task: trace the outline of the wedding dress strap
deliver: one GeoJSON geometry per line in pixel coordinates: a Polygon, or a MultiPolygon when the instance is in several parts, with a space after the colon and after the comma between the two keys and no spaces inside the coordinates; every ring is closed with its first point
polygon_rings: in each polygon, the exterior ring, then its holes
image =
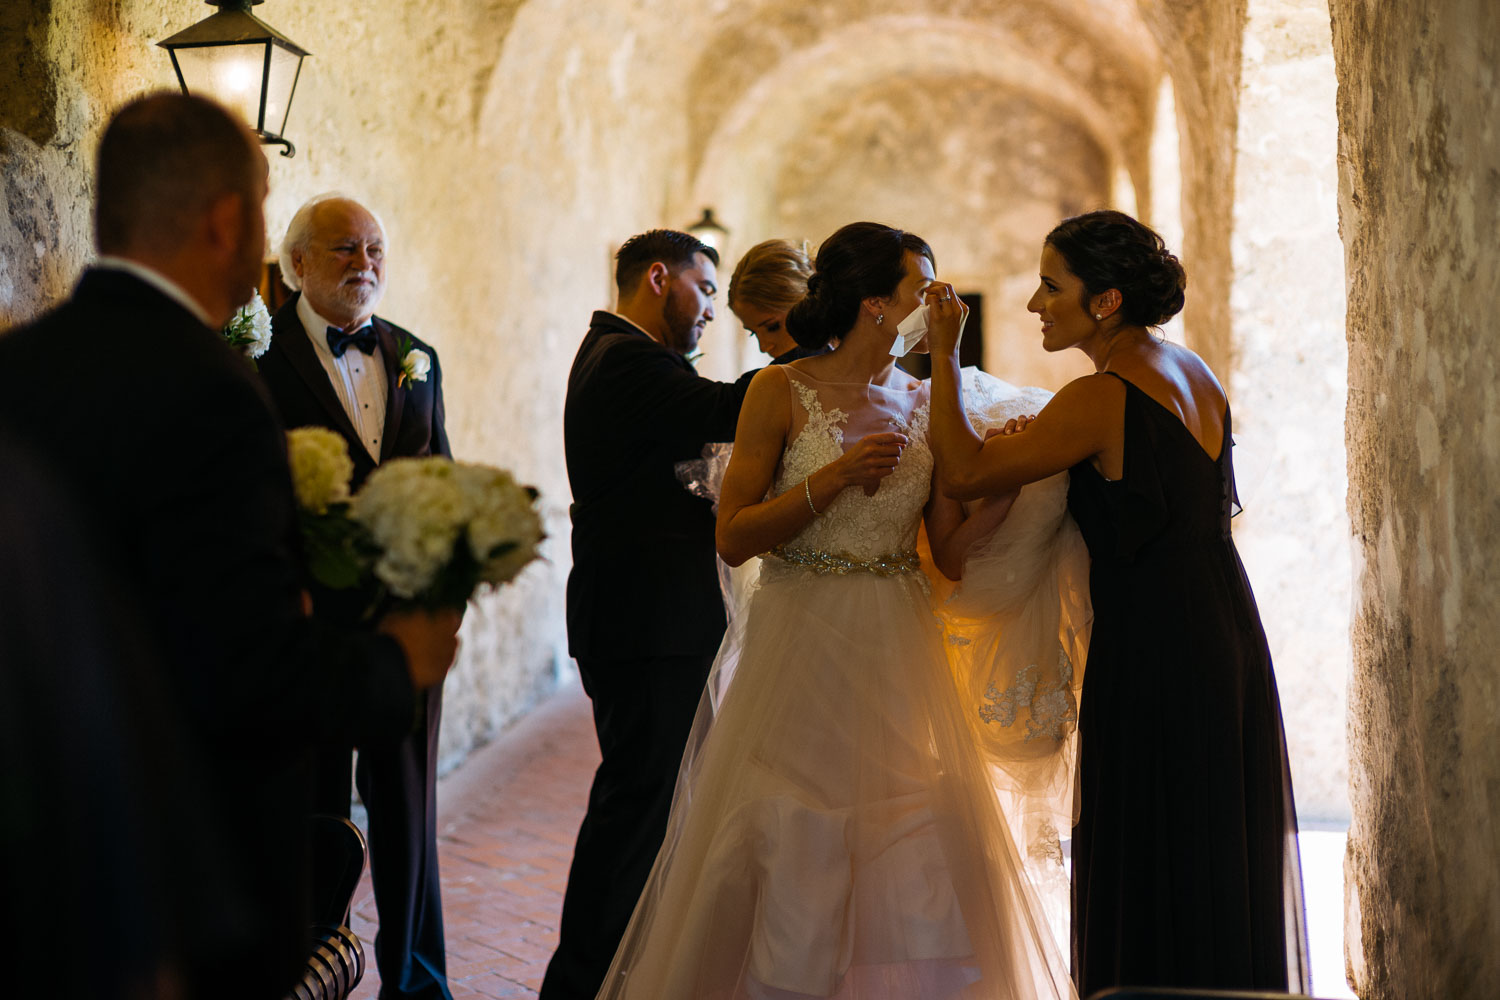
{"type": "Polygon", "coordinates": [[[921,572],[919,555],[914,551],[892,553],[861,561],[839,554],[807,549],[789,549],[782,544],[765,553],[790,564],[807,568],[822,574],[845,575],[858,572],[867,572],[887,577],[921,572]]]}

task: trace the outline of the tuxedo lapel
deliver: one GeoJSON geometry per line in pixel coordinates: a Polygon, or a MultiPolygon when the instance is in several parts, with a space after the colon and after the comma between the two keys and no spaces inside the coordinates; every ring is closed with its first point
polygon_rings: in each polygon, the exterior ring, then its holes
{"type": "Polygon", "coordinates": [[[407,394],[410,390],[409,384],[398,387],[397,383],[401,372],[401,359],[398,342],[390,324],[378,318],[372,318],[372,324],[376,332],[384,363],[387,390],[385,423],[383,428],[380,461],[385,461],[392,456],[396,448],[407,394]]]}
{"type": "Polygon", "coordinates": [[[342,434],[352,443],[358,444],[359,436],[338,398],[326,372],[295,310],[295,296],[278,314],[278,318],[288,316],[281,330],[276,331],[280,338],[276,345],[281,348],[292,368],[304,382],[312,395],[324,409],[342,434]]]}

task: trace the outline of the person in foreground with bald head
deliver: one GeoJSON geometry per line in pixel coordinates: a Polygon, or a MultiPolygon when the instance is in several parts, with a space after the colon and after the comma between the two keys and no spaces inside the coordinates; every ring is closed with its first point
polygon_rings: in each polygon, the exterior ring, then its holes
{"type": "MultiPolygon", "coordinates": [[[[406,612],[384,615],[373,630],[340,627],[306,617],[296,542],[295,504],[285,431],[244,356],[225,341],[220,328],[253,293],[264,253],[267,165],[256,140],[230,112],[206,99],[165,92],[139,97],[114,114],[99,144],[94,203],[98,256],[67,301],[34,323],[0,335],[0,369],[9,377],[0,401],[0,426],[58,490],[73,537],[93,556],[110,611],[107,635],[137,673],[126,686],[153,689],[145,721],[125,698],[111,705],[121,729],[181,730],[180,776],[158,777],[130,797],[145,809],[185,812],[203,824],[204,836],[170,840],[121,864],[160,876],[117,880],[145,886],[134,900],[139,967],[110,969],[138,986],[119,995],[273,999],[286,995],[305,968],[311,949],[307,859],[310,757],[319,737],[358,742],[397,738],[408,730],[421,692],[441,682],[456,653],[457,614],[406,612]],[[157,780],[165,784],[165,805],[148,795],[157,780]]],[[[66,953],[96,950],[58,928],[92,915],[119,887],[103,879],[61,907],[64,920],[29,912],[18,919],[57,943],[6,966],[6,995],[112,1000],[116,991],[100,979],[77,978],[89,965],[66,953]]],[[[61,811],[32,818],[0,809],[0,841],[12,846],[46,834],[61,811]]],[[[92,629],[82,602],[30,627],[60,631],[92,629]]],[[[0,928],[17,927],[7,893],[0,890],[0,928]]],[[[90,786],[58,784],[57,797],[98,795],[90,786]]],[[[22,673],[21,666],[0,656],[0,682],[22,673]]],[[[44,650],[42,666],[66,673],[68,661],[44,650]]]]}
{"type": "MultiPolygon", "coordinates": [[[[452,456],[445,430],[441,370],[435,349],[402,328],[374,315],[385,291],[387,239],[382,219],[362,203],[338,193],[309,199],[294,215],[279,249],[283,281],[297,293],[275,314],[271,346],[259,360],[260,374],[287,427],[318,425],[343,435],[355,465],[351,488],[357,490],[380,462],[396,457],[452,456]]],[[[381,979],[381,999],[452,1000],[447,984],[436,838],[435,774],[442,698],[440,685],[422,694],[414,729],[399,739],[360,743],[354,782],[368,811],[371,871],[379,922],[374,952],[381,979]]],[[[350,813],[351,743],[325,745],[317,763],[316,801],[319,811],[347,817],[350,813]]],[[[342,624],[357,625],[365,610],[356,597],[312,587],[314,616],[342,624]]]]}

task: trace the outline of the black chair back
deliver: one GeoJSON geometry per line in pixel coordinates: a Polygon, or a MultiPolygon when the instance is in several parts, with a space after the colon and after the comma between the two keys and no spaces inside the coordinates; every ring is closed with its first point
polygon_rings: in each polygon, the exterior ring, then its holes
{"type": "Polygon", "coordinates": [[[302,978],[287,996],[285,1000],[346,1000],[361,980],[365,970],[365,958],[361,942],[348,926],[350,907],[364,868],[367,848],[363,835],[351,821],[343,817],[321,815],[313,817],[311,853],[313,859],[312,902],[314,945],[302,978]]]}

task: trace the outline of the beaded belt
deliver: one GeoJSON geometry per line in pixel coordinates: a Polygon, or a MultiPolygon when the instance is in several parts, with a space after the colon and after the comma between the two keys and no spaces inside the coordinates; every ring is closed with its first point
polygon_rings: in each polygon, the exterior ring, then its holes
{"type": "Polygon", "coordinates": [[[865,561],[855,560],[846,556],[814,550],[789,549],[781,544],[766,553],[790,564],[801,566],[822,574],[844,575],[859,572],[868,572],[885,577],[920,572],[920,559],[915,551],[887,554],[865,561]]]}

